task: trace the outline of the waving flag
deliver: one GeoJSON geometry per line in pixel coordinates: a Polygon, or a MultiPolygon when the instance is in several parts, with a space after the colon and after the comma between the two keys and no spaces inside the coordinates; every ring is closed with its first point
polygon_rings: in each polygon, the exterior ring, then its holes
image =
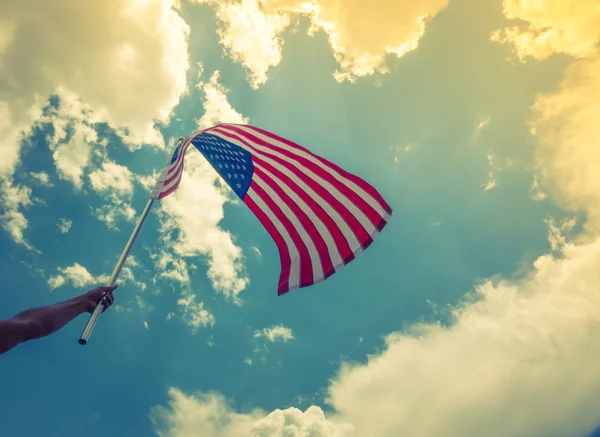
{"type": "Polygon", "coordinates": [[[279,295],[295,289],[309,286],[327,278],[351,261],[371,244],[387,223],[392,213],[391,208],[374,188],[363,180],[293,142],[253,126],[236,124],[222,124],[196,132],[180,143],[168,161],[152,194],[152,198],[161,199],[173,192],[179,184],[184,166],[184,156],[191,143],[199,150],[223,179],[245,203],[265,227],[277,245],[281,261],[281,272],[278,287],[279,295]]]}

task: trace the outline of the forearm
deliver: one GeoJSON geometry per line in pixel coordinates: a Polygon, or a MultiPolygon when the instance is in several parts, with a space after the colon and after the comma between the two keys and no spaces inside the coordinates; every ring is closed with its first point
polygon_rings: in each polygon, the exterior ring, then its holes
{"type": "Polygon", "coordinates": [[[44,337],[51,334],[65,326],[68,323],[82,313],[86,312],[86,302],[79,296],[72,299],[52,305],[38,308],[30,309],[16,315],[13,319],[24,322],[28,327],[24,341],[44,337]]]}

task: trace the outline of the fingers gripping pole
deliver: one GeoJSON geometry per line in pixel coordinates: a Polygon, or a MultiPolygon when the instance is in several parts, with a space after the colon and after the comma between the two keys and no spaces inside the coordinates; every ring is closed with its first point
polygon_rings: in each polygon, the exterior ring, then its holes
{"type": "MultiPolygon", "coordinates": [[[[151,198],[146,205],[117,263],[109,280],[106,285],[110,287],[114,285],[135,240],[152,206],[154,199],[151,198]]],[[[79,340],[79,344],[85,345],[89,338],[100,315],[104,309],[103,301],[100,301],[91,315],[83,332],[79,340]]]]}

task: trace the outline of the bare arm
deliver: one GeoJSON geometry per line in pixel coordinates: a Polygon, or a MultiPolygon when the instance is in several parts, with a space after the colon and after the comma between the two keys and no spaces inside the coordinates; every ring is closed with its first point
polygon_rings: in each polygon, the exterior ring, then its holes
{"type": "Polygon", "coordinates": [[[115,301],[111,293],[117,286],[109,287],[102,286],[94,289],[84,294],[63,302],[48,306],[26,310],[7,320],[0,320],[0,355],[8,351],[23,342],[47,336],[60,329],[79,315],[86,312],[92,313],[101,298],[106,309],[115,301]]]}

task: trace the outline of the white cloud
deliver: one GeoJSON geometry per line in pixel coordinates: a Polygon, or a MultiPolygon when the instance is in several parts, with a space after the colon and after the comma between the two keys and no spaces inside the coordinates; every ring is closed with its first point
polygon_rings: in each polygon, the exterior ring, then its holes
{"type": "Polygon", "coordinates": [[[204,302],[196,302],[196,295],[189,293],[178,300],[177,303],[182,314],[182,319],[191,329],[194,334],[200,327],[213,326],[215,323],[215,318],[204,306],[204,302]]]}
{"type": "Polygon", "coordinates": [[[186,157],[186,166],[180,186],[177,191],[161,201],[161,208],[165,214],[162,219],[163,238],[178,256],[189,257],[207,254],[209,265],[208,275],[215,289],[235,298],[248,284],[248,279],[242,275],[243,266],[241,249],[235,245],[230,234],[217,226],[223,217],[223,206],[228,200],[229,193],[223,188],[216,188],[215,183],[218,176],[214,170],[197,151],[191,150],[186,157]]]}
{"type": "Polygon", "coordinates": [[[548,226],[548,239],[551,246],[552,251],[558,252],[563,250],[567,245],[568,240],[565,234],[572,230],[576,224],[576,219],[572,218],[563,220],[557,225],[555,220],[551,217],[550,217],[545,220],[545,222],[548,226]]]}
{"type": "Polygon", "coordinates": [[[310,33],[323,30],[327,35],[335,57],[340,67],[335,76],[338,81],[348,80],[353,81],[358,77],[388,71],[385,61],[387,55],[401,56],[416,49],[425,31],[426,24],[435,16],[447,7],[448,0],[430,0],[418,2],[386,0],[373,7],[362,1],[355,0],[342,3],[338,0],[239,0],[218,1],[214,0],[193,0],[197,3],[207,3],[215,6],[220,24],[219,31],[221,42],[233,59],[240,62],[248,69],[251,84],[255,87],[265,83],[269,69],[280,63],[283,42],[281,36],[290,23],[298,17],[307,16],[311,21],[310,33]]]}
{"type": "Polygon", "coordinates": [[[149,175],[137,175],[136,174],[135,179],[145,190],[149,192],[153,189],[157,182],[160,173],[159,171],[155,171],[155,172],[149,175]]]}
{"type": "MultiPolygon", "coordinates": [[[[172,194],[161,201],[162,240],[172,253],[164,251],[158,258],[161,275],[174,275],[188,283],[189,279],[185,262],[177,257],[194,257],[200,255],[208,256],[208,276],[215,289],[239,302],[238,295],[250,281],[243,274],[243,258],[241,249],[234,243],[231,234],[218,226],[224,215],[224,203],[233,201],[231,191],[228,187],[219,187],[215,186],[218,176],[216,172],[197,150],[190,148],[185,159],[185,168],[179,188],[172,194]],[[177,272],[168,271],[164,268],[175,263],[184,264],[177,272]]],[[[209,82],[200,85],[205,93],[204,107],[206,112],[198,122],[201,127],[211,126],[220,122],[239,122],[245,119],[230,106],[225,95],[226,91],[218,82],[218,73],[215,73],[209,82]]]]}
{"type": "Polygon", "coordinates": [[[168,278],[187,285],[190,281],[188,267],[184,259],[178,258],[164,250],[159,253],[151,255],[151,257],[155,262],[161,277],[168,278]]]}
{"type": "Polygon", "coordinates": [[[488,115],[488,117],[484,117],[478,124],[476,128],[476,132],[479,132],[486,128],[489,124],[491,119],[488,115]]]}
{"type": "Polygon", "coordinates": [[[249,248],[255,253],[255,254],[258,260],[261,260],[262,258],[262,254],[258,247],[253,246],[249,248]]]}
{"type": "Polygon", "coordinates": [[[105,223],[110,230],[119,231],[118,223],[121,219],[132,223],[136,217],[136,212],[129,203],[119,201],[115,201],[94,209],[94,214],[96,218],[105,223]]]}
{"type": "Polygon", "coordinates": [[[387,436],[399,433],[424,437],[441,435],[486,436],[526,435],[531,437],[552,435],[575,436],[589,434],[600,421],[595,405],[599,400],[600,376],[596,370],[600,362],[600,346],[596,333],[600,326],[600,296],[596,290],[600,277],[600,239],[586,245],[564,244],[562,256],[544,255],[535,262],[535,269],[528,278],[517,281],[486,282],[477,288],[475,299],[455,311],[455,324],[446,328],[436,324],[414,326],[411,333],[394,333],[387,338],[385,351],[370,357],[367,365],[344,366],[329,388],[329,399],[340,415],[352,421],[360,435],[387,436]]]}
{"type": "Polygon", "coordinates": [[[487,155],[488,164],[492,170],[489,171],[487,183],[482,186],[486,192],[498,186],[496,175],[497,172],[500,168],[497,166],[495,157],[491,154],[487,155]]]}
{"type": "Polygon", "coordinates": [[[39,185],[48,187],[52,187],[53,185],[50,180],[50,179],[49,175],[45,172],[41,171],[43,172],[36,172],[38,173],[33,172],[29,174],[39,185]]]}
{"type": "Polygon", "coordinates": [[[289,408],[285,410],[277,410],[267,415],[262,411],[258,409],[245,414],[236,413],[227,403],[223,397],[215,393],[192,395],[188,395],[175,388],[170,388],[169,393],[169,402],[167,407],[161,406],[153,408],[150,415],[160,437],[191,437],[195,436],[228,437],[296,437],[320,436],[325,437],[354,437],[352,426],[345,424],[337,424],[326,419],[322,410],[318,407],[310,407],[307,411],[303,412],[295,408],[289,408]]]}
{"type": "Polygon", "coordinates": [[[49,110],[47,115],[39,120],[53,125],[53,132],[47,139],[53,155],[58,173],[61,178],[71,181],[76,189],[82,189],[85,173],[92,189],[103,196],[106,204],[97,208],[92,208],[94,216],[105,223],[110,230],[119,230],[118,222],[122,220],[131,221],[135,219],[135,211],[125,199],[130,198],[133,192],[133,184],[134,176],[128,168],[110,161],[106,156],[105,145],[98,141],[98,136],[93,126],[98,120],[96,114],[80,101],[71,93],[60,94],[61,104],[59,109],[49,110]],[[94,168],[92,158],[95,154],[102,160],[99,168],[94,168]]]}
{"type": "MultiPolygon", "coordinates": [[[[475,293],[453,312],[454,320],[448,327],[437,323],[412,325],[408,330],[387,335],[385,349],[370,356],[366,364],[343,364],[339,373],[329,384],[327,399],[336,412],[326,420],[316,408],[317,424],[314,435],[339,435],[341,423],[350,423],[357,431],[346,435],[381,437],[404,435],[424,437],[453,436],[467,437],[521,435],[533,437],[589,435],[600,422],[596,406],[600,400],[600,342],[597,334],[600,329],[600,294],[596,291],[600,278],[600,237],[586,244],[574,244],[563,240],[557,247],[562,252],[537,258],[530,276],[517,280],[488,280],[476,287],[475,293]],[[326,424],[332,430],[324,431],[326,424]]],[[[237,414],[216,394],[188,395],[172,388],[169,407],[154,411],[162,428],[160,436],[185,437],[195,428],[213,436],[249,435],[254,436],[309,435],[301,419],[285,430],[279,409],[268,415],[258,411],[246,414],[237,414]]]]}
{"type": "Polygon", "coordinates": [[[133,176],[131,172],[127,167],[108,161],[104,161],[101,168],[95,170],[89,175],[90,183],[93,189],[99,192],[109,193],[119,197],[130,195],[133,193],[133,176]]]}
{"type": "Polygon", "coordinates": [[[48,286],[49,284],[51,290],[53,290],[62,286],[66,283],[66,281],[65,277],[59,274],[60,275],[52,276],[48,279],[48,286]]]}
{"type": "Polygon", "coordinates": [[[281,341],[284,342],[294,339],[293,333],[291,329],[281,324],[267,328],[265,328],[261,331],[255,331],[254,336],[256,338],[264,338],[271,342],[281,341]]]}
{"type": "Polygon", "coordinates": [[[62,267],[57,268],[58,274],[50,277],[48,283],[52,290],[62,286],[68,283],[70,283],[73,287],[78,288],[94,285],[99,285],[109,279],[107,275],[103,275],[96,277],[92,276],[87,269],[78,263],[76,261],[72,266],[62,267]]]}
{"type": "Polygon", "coordinates": [[[60,218],[58,224],[57,222],[57,227],[58,231],[62,234],[64,234],[68,233],[73,223],[72,220],[69,220],[65,218],[60,218]]]}
{"type": "Polygon", "coordinates": [[[11,236],[16,243],[21,244],[31,250],[36,250],[25,238],[23,233],[28,228],[28,221],[20,209],[32,205],[31,194],[31,188],[24,186],[16,186],[7,178],[0,177],[0,198],[2,207],[0,207],[0,221],[4,230],[11,236]]]}
{"type": "Polygon", "coordinates": [[[539,182],[537,175],[536,177],[535,175],[530,190],[529,194],[532,199],[536,201],[540,201],[545,199],[547,198],[547,194],[542,191],[539,182]]]}
{"type": "Polygon", "coordinates": [[[218,5],[216,13],[220,24],[219,29],[220,42],[234,61],[239,62],[246,67],[249,73],[249,80],[254,89],[267,82],[267,73],[270,68],[279,64],[281,60],[282,39],[280,35],[289,24],[290,18],[286,15],[263,13],[256,0],[242,0],[235,2],[204,0],[204,2],[218,5]]]}
{"type": "Polygon", "coordinates": [[[275,410],[260,420],[254,423],[251,432],[253,436],[260,437],[276,437],[280,436],[301,437],[307,436],[346,437],[351,437],[355,435],[353,426],[349,424],[341,424],[330,421],[325,416],[321,408],[316,406],[311,406],[304,412],[296,408],[289,408],[285,410],[275,410]]]}
{"type": "Polygon", "coordinates": [[[95,130],[77,119],[72,123],[73,133],[69,141],[58,144],[49,144],[53,151],[53,156],[58,173],[61,178],[71,181],[77,189],[82,187],[82,178],[85,168],[90,165],[93,147],[90,144],[97,141],[97,134],[95,130]]]}
{"type": "Polygon", "coordinates": [[[204,110],[204,114],[198,121],[198,125],[201,129],[210,127],[220,123],[235,123],[246,124],[249,120],[234,109],[228,101],[227,96],[228,91],[223,85],[219,83],[219,71],[215,71],[208,82],[200,81],[197,87],[204,92],[205,96],[203,104],[204,110]]]}
{"type": "Polygon", "coordinates": [[[600,68],[600,54],[589,59],[576,61],[567,70],[559,90],[538,96],[533,109],[532,131],[535,136],[535,155],[544,185],[552,189],[561,205],[572,211],[584,211],[589,215],[588,227],[600,230],[600,146],[600,68]]]}
{"type": "Polygon", "coordinates": [[[151,311],[155,309],[150,305],[138,294],[139,295],[135,295],[135,301],[137,305],[140,310],[151,311]]]}
{"type": "MultiPolygon", "coordinates": [[[[31,102],[30,107],[19,112],[14,111],[11,104],[3,98],[3,88],[0,88],[0,176],[9,177],[12,175],[19,160],[22,135],[23,133],[39,115],[39,106],[35,100],[31,102]]],[[[3,67],[2,58],[4,54],[0,52],[0,69],[3,67]]],[[[0,23],[0,35],[4,29],[4,23],[0,23]]]]}
{"type": "MultiPolygon", "coordinates": [[[[129,262],[129,258],[128,258],[125,265],[122,269],[119,276],[119,282],[127,282],[139,288],[143,291],[146,289],[146,285],[144,282],[137,280],[133,272],[132,267],[136,265],[129,262]]],[[[139,295],[136,295],[136,298],[139,298],[139,295]]],[[[138,304],[141,307],[140,301],[138,304]]]]}
{"type": "MultiPolygon", "coordinates": [[[[17,163],[19,150],[18,137],[20,132],[30,126],[39,113],[37,98],[43,101],[60,87],[78,96],[93,108],[102,120],[117,128],[122,136],[135,148],[141,143],[162,144],[162,137],[154,127],[155,122],[166,122],[186,87],[186,73],[188,69],[187,37],[190,30],[173,6],[179,3],[175,0],[116,0],[108,4],[100,2],[88,4],[66,0],[58,0],[51,2],[1,2],[0,17],[10,17],[10,20],[0,19],[0,60],[5,86],[0,88],[0,172],[11,173],[17,163]]],[[[59,152],[59,162],[70,154],[62,147],[59,152]]],[[[77,173],[64,175],[77,182],[77,173]]],[[[78,158],[82,160],[84,155],[78,154],[78,158]]]]}
{"type": "Polygon", "coordinates": [[[492,40],[512,44],[521,61],[527,57],[542,60],[558,52],[576,57],[587,57],[597,51],[597,47],[600,42],[600,8],[596,0],[503,0],[503,7],[504,13],[507,18],[520,21],[518,25],[495,31],[492,35],[492,40]]]}

